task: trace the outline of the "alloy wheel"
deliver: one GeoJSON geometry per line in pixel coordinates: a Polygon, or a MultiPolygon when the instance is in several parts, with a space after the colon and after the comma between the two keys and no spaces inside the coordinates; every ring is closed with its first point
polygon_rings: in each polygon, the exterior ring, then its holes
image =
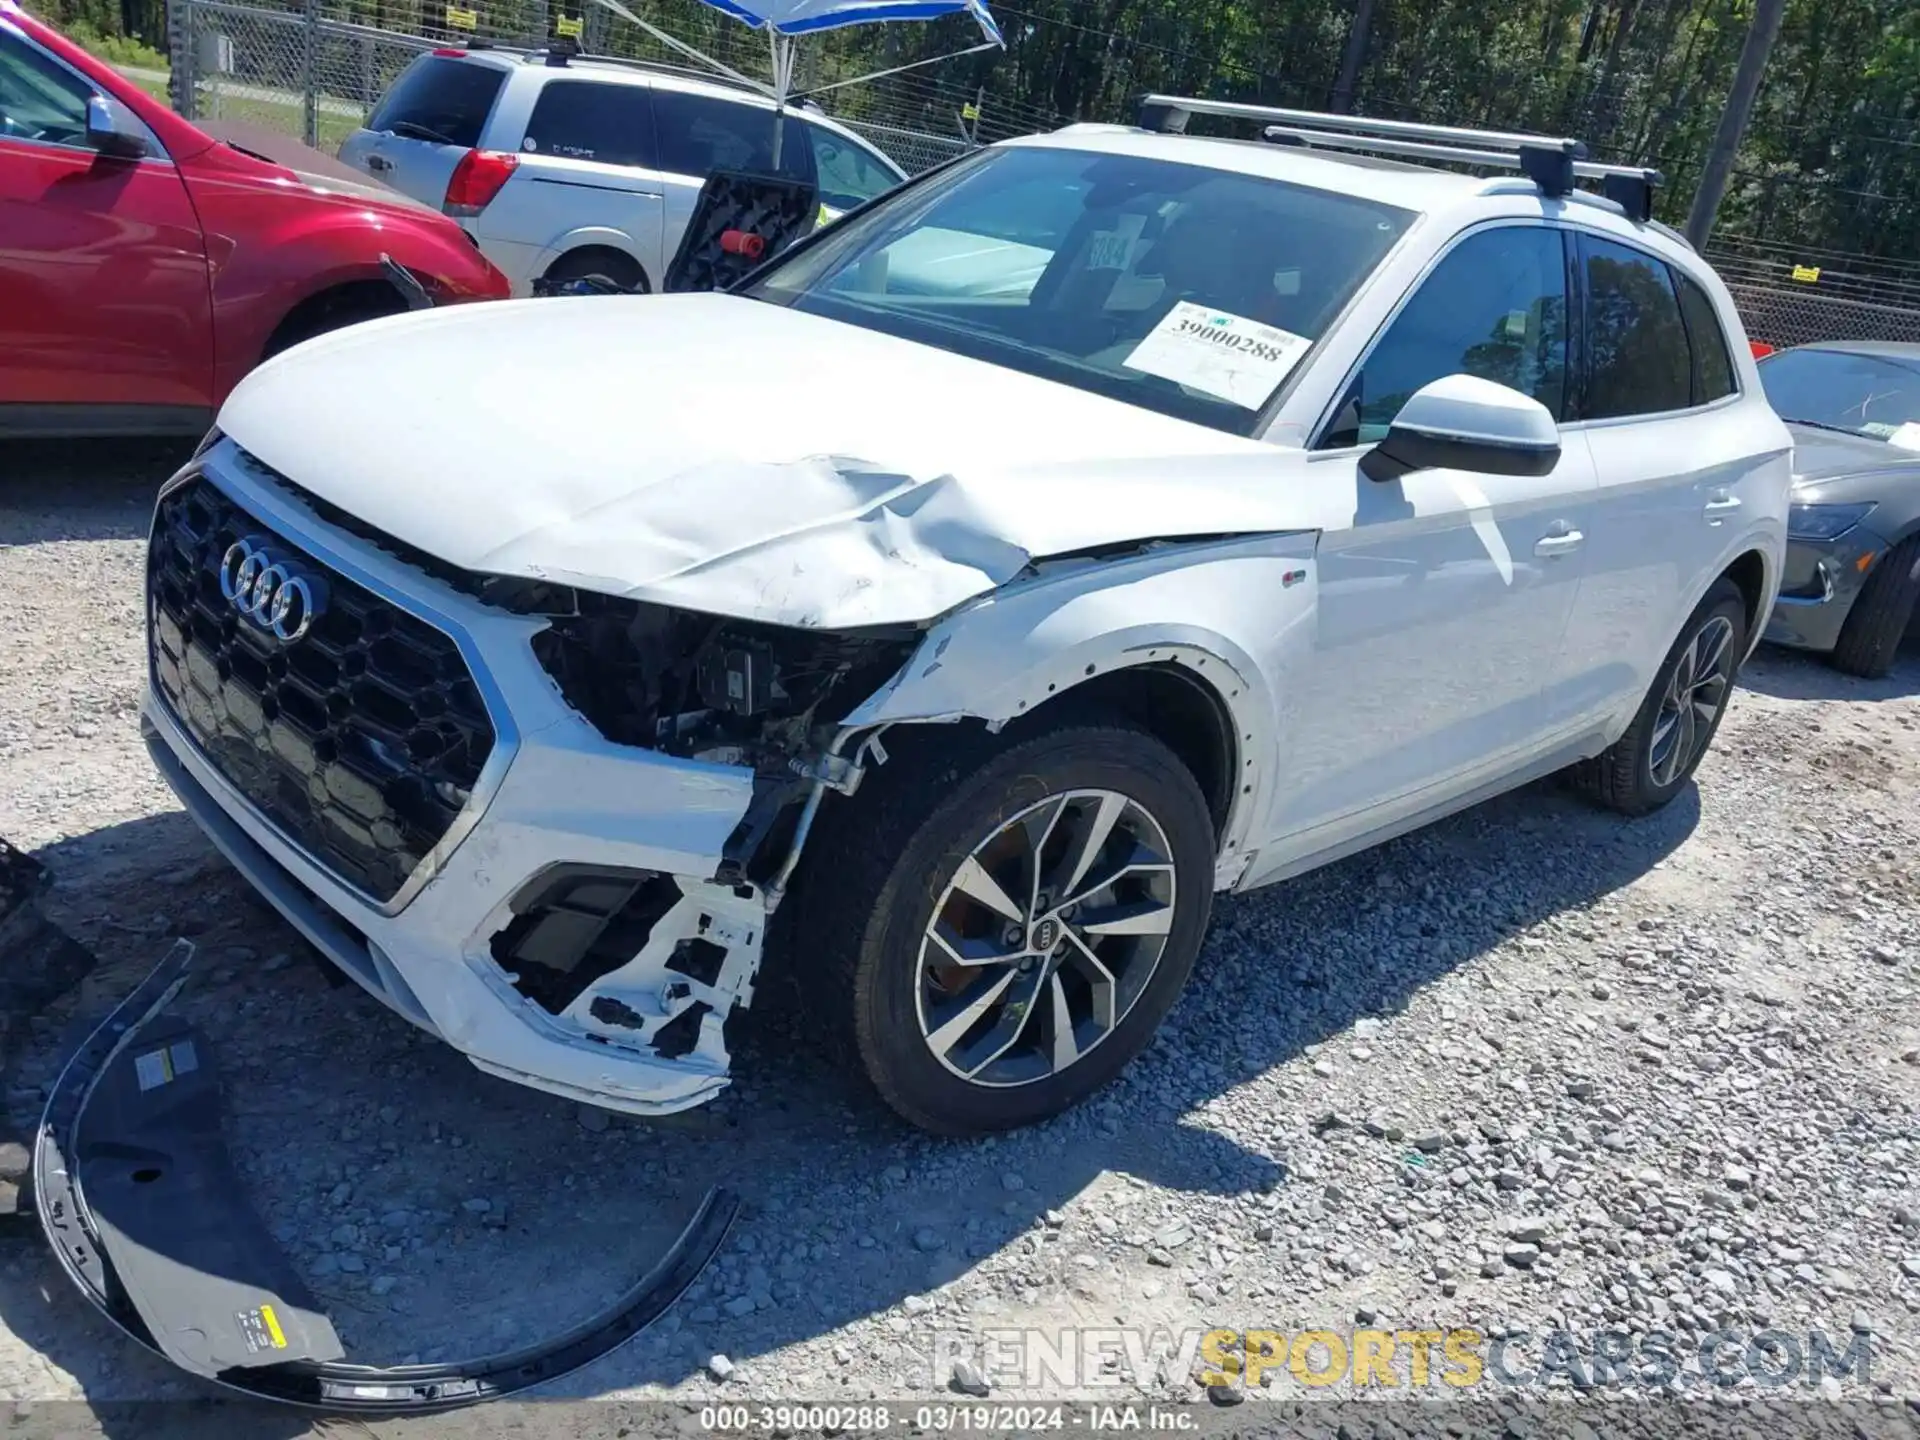
{"type": "Polygon", "coordinates": [[[1732,683],[1734,626],[1726,617],[1717,615],[1704,625],[1683,653],[1664,694],[1651,737],[1649,757],[1651,778],[1658,787],[1671,786],[1698,758],[1710,738],[1713,725],[1730,692],[1732,683]]]}
{"type": "Polygon", "coordinates": [[[971,1083],[999,1088],[1035,1083],[1060,1073],[1109,1038],[1147,987],[1166,949],[1175,918],[1176,880],[1171,848],[1160,823],[1137,801],[1110,790],[1075,790],[1048,797],[1004,822],[962,860],[935,906],[920,947],[916,1005],[923,1040],[945,1068],[971,1083]]]}

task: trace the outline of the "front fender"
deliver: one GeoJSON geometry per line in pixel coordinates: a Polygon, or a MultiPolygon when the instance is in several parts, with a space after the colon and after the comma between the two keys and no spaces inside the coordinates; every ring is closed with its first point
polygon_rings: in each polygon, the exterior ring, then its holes
{"type": "Polygon", "coordinates": [[[849,732],[889,725],[978,719],[995,728],[1042,709],[1097,676],[1146,665],[1179,665],[1213,694],[1233,721],[1240,777],[1234,788],[1219,858],[1222,883],[1231,883],[1256,849],[1271,811],[1276,770],[1286,732],[1288,681],[1311,657],[1317,591],[1313,561],[1317,532],[1294,532],[1221,541],[1159,545],[1121,558],[1044,561],[1023,578],[955,611],[933,626],[895,680],[845,719],[849,732]]]}
{"type": "Polygon", "coordinates": [[[440,304],[507,297],[507,282],[451,220],[437,214],[385,207],[346,195],[323,192],[292,179],[261,178],[259,163],[238,156],[228,162],[217,147],[183,169],[206,235],[212,278],[216,395],[223,397],[259,359],[272,332],[298,304],[314,295],[356,280],[389,283],[380,263],[383,253],[423,278],[440,304]]]}

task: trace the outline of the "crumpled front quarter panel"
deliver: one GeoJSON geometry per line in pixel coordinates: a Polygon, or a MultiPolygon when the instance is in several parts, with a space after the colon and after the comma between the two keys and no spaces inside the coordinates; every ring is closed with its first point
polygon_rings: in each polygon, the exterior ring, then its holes
{"type": "Polygon", "coordinates": [[[894,682],[845,719],[848,727],[979,719],[997,727],[1040,709],[1096,676],[1143,665],[1178,666],[1217,697],[1234,721],[1238,776],[1220,851],[1219,882],[1232,885],[1270,829],[1275,777],[1283,766],[1295,699],[1309,679],[1315,640],[1317,531],[1290,531],[1216,541],[1168,543],[1123,558],[1058,561],[937,623],[894,682]]]}

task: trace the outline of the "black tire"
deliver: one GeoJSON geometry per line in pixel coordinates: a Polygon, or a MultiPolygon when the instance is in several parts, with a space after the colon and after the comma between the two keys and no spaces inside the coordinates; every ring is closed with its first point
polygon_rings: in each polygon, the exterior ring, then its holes
{"type": "Polygon", "coordinates": [[[1602,754],[1576,765],[1571,772],[1576,787],[1596,804],[1628,816],[1645,816],[1665,806],[1682,791],[1708,749],[1725,713],[1749,639],[1746,597],[1730,579],[1723,577],[1716,581],[1684,626],[1658,671],[1639,711],[1625,733],[1602,754]],[[1711,718],[1701,731],[1695,721],[1694,741],[1686,757],[1671,773],[1656,778],[1655,744],[1668,692],[1683,661],[1703,632],[1724,622],[1732,627],[1725,646],[1729,666],[1711,718]]]}
{"type": "Polygon", "coordinates": [[[597,280],[632,293],[649,294],[649,284],[643,268],[629,256],[608,248],[592,247],[573,251],[561,257],[550,266],[543,278],[548,286],[557,286],[581,280],[597,280]]]}
{"type": "Polygon", "coordinates": [[[1208,806],[1194,777],[1164,743],[1123,721],[1097,718],[1065,721],[1044,730],[997,738],[970,729],[938,727],[900,738],[888,763],[870,773],[858,794],[823,807],[787,908],[784,945],[804,1009],[848,1059],[856,1058],[879,1095],[904,1119],[930,1132],[972,1136],[1030,1125],[1066,1110],[1105,1085],[1149,1042],[1184,987],[1208,925],[1216,843],[1208,806]],[[1080,1058],[1041,1079],[1009,1086],[976,1085],[948,1068],[929,1046],[920,1021],[923,936],[959,867],[987,837],[1035,803],[1075,790],[1109,790],[1145,809],[1169,844],[1175,890],[1166,942],[1131,1006],[1080,1058]]]}
{"type": "Polygon", "coordinates": [[[1920,535],[1913,535],[1891,548],[1881,559],[1849,611],[1829,660],[1837,670],[1864,678],[1882,678],[1892,670],[1900,645],[1920,603],[1920,535]]]}

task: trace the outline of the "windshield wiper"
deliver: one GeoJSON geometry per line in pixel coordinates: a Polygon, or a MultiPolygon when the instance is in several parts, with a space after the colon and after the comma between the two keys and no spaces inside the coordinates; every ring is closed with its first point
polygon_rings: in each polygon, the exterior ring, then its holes
{"type": "Polygon", "coordinates": [[[1866,432],[1849,427],[1784,415],[1782,419],[1789,423],[1801,425],[1860,438],[1883,438],[1870,435],[1866,432]]]}
{"type": "Polygon", "coordinates": [[[457,146],[460,142],[445,134],[428,126],[405,120],[399,120],[390,123],[387,128],[389,133],[399,136],[408,136],[442,144],[457,146]]]}

